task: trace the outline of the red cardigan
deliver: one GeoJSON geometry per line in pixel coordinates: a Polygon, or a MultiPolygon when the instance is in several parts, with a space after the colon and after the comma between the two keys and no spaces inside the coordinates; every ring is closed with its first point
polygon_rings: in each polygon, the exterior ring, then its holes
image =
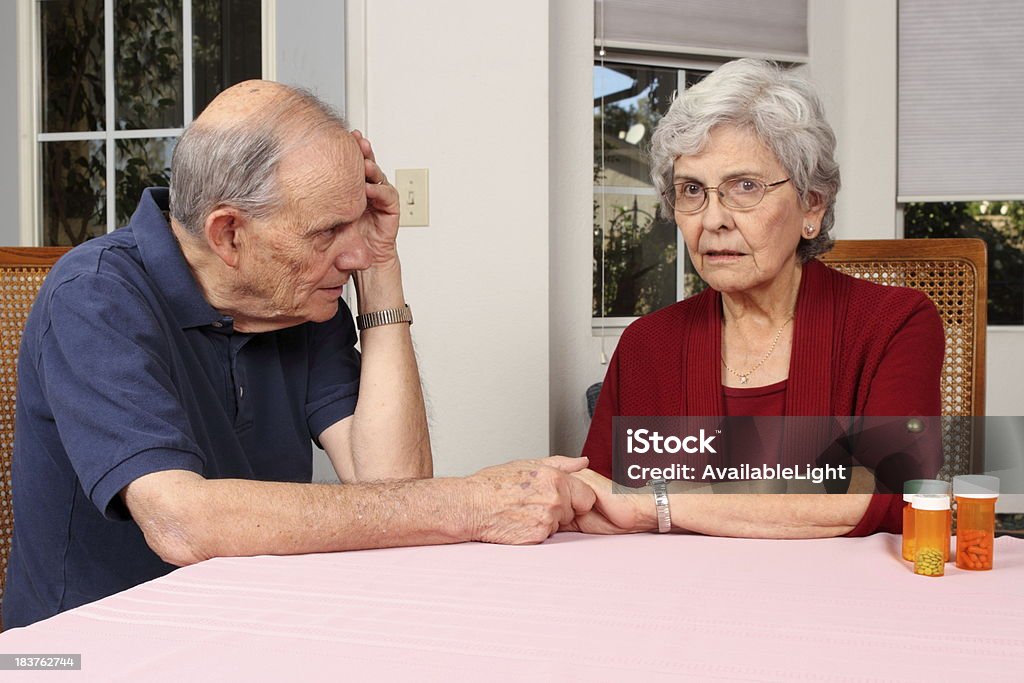
{"type": "MultiPolygon", "coordinates": [[[[940,375],[944,353],[944,331],[934,305],[921,291],[878,285],[841,274],[814,260],[804,264],[794,319],[794,334],[785,403],[787,416],[940,416],[940,375]]],[[[583,453],[594,470],[610,478],[612,470],[612,416],[725,415],[720,365],[722,304],[719,293],[711,289],[638,319],[624,331],[607,371],[583,453]]],[[[879,531],[901,530],[900,495],[875,494],[863,518],[849,535],[865,535],[879,531]]]]}

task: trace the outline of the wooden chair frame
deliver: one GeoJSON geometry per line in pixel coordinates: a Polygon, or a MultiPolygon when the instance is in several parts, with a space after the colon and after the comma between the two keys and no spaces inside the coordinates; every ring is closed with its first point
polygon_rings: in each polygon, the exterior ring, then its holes
{"type": "Polygon", "coordinates": [[[959,418],[982,417],[985,413],[985,362],[987,311],[987,247],[981,239],[943,239],[840,240],[821,260],[831,267],[852,276],[882,284],[915,288],[927,294],[939,310],[946,334],[946,352],[942,373],[942,414],[944,419],[944,444],[948,455],[969,448],[968,463],[945,470],[939,475],[948,478],[955,474],[983,471],[983,430],[979,421],[959,418]]]}
{"type": "Polygon", "coordinates": [[[42,282],[52,266],[69,249],[62,247],[0,247],[0,601],[4,590],[13,526],[11,463],[13,451],[17,365],[17,358],[25,322],[42,282]]]}

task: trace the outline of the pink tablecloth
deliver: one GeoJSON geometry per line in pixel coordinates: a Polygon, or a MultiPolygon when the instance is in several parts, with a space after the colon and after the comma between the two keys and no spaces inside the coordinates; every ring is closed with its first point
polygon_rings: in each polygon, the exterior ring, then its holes
{"type": "Polygon", "coordinates": [[[212,560],[28,627],[0,634],[0,653],[82,653],[82,671],[0,673],[4,680],[37,677],[80,681],[387,680],[779,680],[1020,681],[1024,667],[1024,540],[998,539],[993,572],[962,572],[948,564],[945,578],[916,577],[899,557],[897,536],[807,541],[754,541],[680,535],[607,537],[561,534],[537,547],[508,547],[473,544],[288,557],[227,558],[212,560]]]}

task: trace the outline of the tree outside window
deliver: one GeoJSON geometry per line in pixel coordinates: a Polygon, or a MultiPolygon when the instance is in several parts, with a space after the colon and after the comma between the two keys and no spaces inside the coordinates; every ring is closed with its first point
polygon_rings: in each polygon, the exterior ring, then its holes
{"type": "Polygon", "coordinates": [[[984,201],[968,202],[927,202],[906,204],[904,210],[904,235],[908,238],[936,238],[945,237],[978,238],[986,241],[988,256],[988,324],[993,325],[1024,325],[1024,201],[984,201]]]}
{"type": "Polygon", "coordinates": [[[673,218],[662,215],[659,197],[650,178],[647,154],[651,134],[676,92],[697,82],[709,72],[601,61],[594,68],[594,105],[593,300],[592,313],[595,318],[630,318],[647,314],[701,290],[704,285],[684,256],[683,281],[679,277],[679,242],[673,218]]]}
{"type": "Polygon", "coordinates": [[[261,0],[49,0],[38,3],[40,40],[39,145],[41,240],[44,245],[75,245],[126,223],[144,188],[169,184],[171,152],[185,125],[223,88],[247,78],[259,78],[262,67],[261,0]],[[192,69],[187,73],[183,41],[190,40],[192,69]],[[186,28],[185,17],[193,19],[186,28]]]}

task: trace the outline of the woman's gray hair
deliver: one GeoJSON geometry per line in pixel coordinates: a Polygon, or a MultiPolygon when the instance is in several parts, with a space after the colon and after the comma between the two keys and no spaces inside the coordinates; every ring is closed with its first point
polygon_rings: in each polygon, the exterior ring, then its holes
{"type": "Polygon", "coordinates": [[[805,207],[819,203],[826,207],[818,235],[813,240],[801,239],[796,252],[802,263],[830,250],[834,242],[828,234],[834,224],[834,206],[840,183],[839,167],[834,158],[836,143],[834,132],[825,118],[824,108],[813,86],[795,73],[772,62],[754,59],[742,59],[727,63],[678,96],[653,133],[650,152],[652,178],[661,198],[666,215],[673,215],[674,189],[674,162],[678,157],[698,154],[706,148],[711,131],[717,126],[733,126],[751,131],[774,154],[791,178],[805,207]]]}
{"type": "Polygon", "coordinates": [[[172,157],[169,202],[170,215],[184,226],[192,236],[202,236],[206,217],[218,207],[231,206],[254,218],[263,219],[283,207],[284,197],[277,171],[281,161],[288,152],[311,139],[321,127],[337,127],[348,130],[344,120],[328,105],[306,90],[280,85],[283,93],[265,106],[229,125],[205,125],[199,119],[188,127],[177,144],[172,157]]]}

